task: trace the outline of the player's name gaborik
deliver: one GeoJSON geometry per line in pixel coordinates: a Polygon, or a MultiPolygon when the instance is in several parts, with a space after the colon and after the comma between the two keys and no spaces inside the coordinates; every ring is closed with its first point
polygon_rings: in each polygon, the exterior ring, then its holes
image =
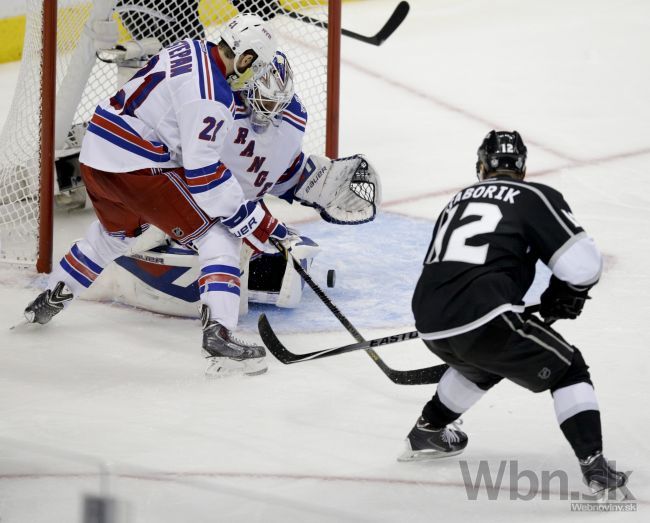
{"type": "Polygon", "coordinates": [[[402,334],[389,336],[371,341],[370,347],[375,347],[380,346],[384,344],[393,343],[409,339],[413,339],[418,338],[418,333],[414,331],[415,332],[404,333],[402,334]]]}
{"type": "Polygon", "coordinates": [[[474,199],[476,198],[501,200],[506,203],[515,204],[514,198],[521,193],[521,191],[505,185],[500,185],[496,183],[491,183],[489,184],[481,184],[467,188],[457,193],[453,199],[448,205],[447,209],[450,209],[462,200],[474,199]]]}

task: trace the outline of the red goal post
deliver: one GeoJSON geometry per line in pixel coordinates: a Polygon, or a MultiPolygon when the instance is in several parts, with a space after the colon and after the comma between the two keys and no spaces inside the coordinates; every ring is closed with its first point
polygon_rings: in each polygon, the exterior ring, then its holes
{"type": "Polygon", "coordinates": [[[173,39],[174,33],[169,27],[184,27],[184,37],[218,39],[220,27],[238,12],[235,7],[267,16],[282,49],[290,59],[295,76],[296,90],[310,114],[304,145],[304,151],[336,157],[338,152],[338,135],[341,11],[341,0],[26,0],[26,28],[20,71],[15,94],[0,137],[0,262],[36,267],[39,272],[51,272],[52,263],[54,195],[60,192],[54,160],[78,153],[85,127],[97,103],[118,90],[117,66],[97,59],[93,37],[94,23],[114,19],[119,31],[119,43],[145,37],[155,31],[166,31],[164,39],[173,39]],[[314,24],[314,20],[325,22],[327,29],[314,24]]]}

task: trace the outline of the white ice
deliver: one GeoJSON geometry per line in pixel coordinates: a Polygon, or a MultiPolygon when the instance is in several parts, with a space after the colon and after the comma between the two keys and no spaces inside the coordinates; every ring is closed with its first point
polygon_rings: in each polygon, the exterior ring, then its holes
{"type": "MultiPolygon", "coordinates": [[[[647,521],[650,501],[648,387],[649,258],[650,64],[650,4],[645,0],[518,1],[514,0],[410,0],[411,14],[381,48],[343,39],[340,156],[363,151],[376,165],[384,181],[385,220],[400,219],[400,230],[412,228],[416,235],[369,227],[356,243],[344,227],[320,239],[325,252],[314,268],[318,282],[339,257],[348,261],[336,265],[339,282],[331,295],[367,338],[412,328],[409,299],[434,219],[453,192],[474,181],[475,150],[490,128],[519,129],[529,146],[529,178],[562,190],[574,213],[605,254],[605,273],[578,321],[560,323],[559,330],[582,351],[590,367],[601,409],[606,456],[628,472],[637,510],[633,513],[591,514],[572,512],[557,480],[531,500],[510,500],[530,492],[529,479],[513,481],[507,468],[498,500],[490,500],[485,486],[470,501],[459,462],[464,459],[473,475],[485,459],[495,476],[502,460],[515,460],[519,471],[566,471],[569,491],[584,491],[576,459],[557,426],[549,393],[535,394],[502,382],[463,417],[471,442],[463,455],[442,462],[397,464],[404,439],[435,387],[393,385],[363,352],[285,367],[270,357],[270,371],[261,377],[205,380],[198,321],[165,317],[111,303],[80,301],[44,328],[10,331],[40,283],[33,272],[0,269],[0,521],[5,522],[80,522],[80,494],[106,492],[127,503],[132,522],[267,521],[575,521],[647,521]],[[391,254],[394,263],[380,269],[368,246],[391,254]],[[381,304],[404,304],[395,314],[386,314],[381,304]]],[[[273,321],[286,344],[298,353],[353,341],[329,316],[329,312],[305,292],[306,307],[273,321]]],[[[391,0],[344,3],[343,26],[367,34],[375,32],[396,3],[391,0]]],[[[407,369],[439,363],[417,340],[378,351],[392,367],[407,369]]],[[[72,215],[56,214],[56,260],[93,217],[92,210],[72,215]]],[[[0,108],[5,115],[16,82],[17,64],[0,65],[0,108]]],[[[275,206],[285,219],[304,219],[310,212],[275,206]]],[[[243,336],[255,339],[254,318],[243,323],[243,336]]]]}

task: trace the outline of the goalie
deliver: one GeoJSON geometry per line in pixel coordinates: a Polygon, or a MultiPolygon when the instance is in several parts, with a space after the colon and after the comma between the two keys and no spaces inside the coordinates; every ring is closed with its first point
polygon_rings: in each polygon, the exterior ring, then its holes
{"type": "MultiPolygon", "coordinates": [[[[119,122],[140,149],[100,129],[89,128],[82,150],[88,161],[110,163],[138,160],[146,169],[130,173],[127,169],[111,171],[89,171],[104,183],[123,186],[118,197],[92,199],[101,220],[93,224],[84,239],[74,245],[51,274],[47,289],[26,307],[25,316],[30,323],[46,323],[93,283],[101,271],[111,262],[132,251],[139,235],[152,223],[182,246],[198,249],[198,257],[186,256],[197,269],[196,286],[200,298],[204,353],[210,364],[205,374],[217,377],[232,373],[257,374],[266,371],[265,348],[240,341],[233,334],[238,322],[240,299],[240,265],[242,245],[249,245],[251,255],[274,250],[268,238],[280,240],[288,247],[294,246],[297,254],[310,243],[291,234],[260,202],[267,193],[316,208],[327,221],[344,224],[361,223],[374,219],[381,196],[379,180],[366,159],[358,156],[336,160],[305,155],[301,150],[308,115],[293,90],[293,74],[284,54],[271,55],[270,66],[239,91],[215,102],[202,98],[206,91],[202,82],[219,77],[196,74],[203,64],[194,55],[202,51],[201,43],[185,40],[165,50],[115,96],[98,109],[97,126],[119,122]],[[185,110],[180,112],[164,98],[170,90],[151,88],[146,99],[138,98],[139,105],[129,106],[128,127],[120,122],[128,116],[114,115],[146,73],[179,85],[178,94],[187,87],[189,96],[202,95],[196,107],[221,110],[217,119],[208,110],[189,122],[185,110]],[[177,114],[183,147],[163,141],[177,136],[143,124],[146,120],[161,114],[177,114]],[[170,61],[180,74],[167,79],[153,69],[159,59],[170,61]],[[105,207],[114,206],[115,223],[106,218],[105,207]],[[147,142],[134,131],[146,132],[147,142]],[[182,148],[182,157],[170,153],[182,148]],[[124,223],[123,213],[130,219],[124,223]]],[[[252,30],[233,39],[227,31],[223,50],[238,46],[252,30]]],[[[215,70],[221,67],[219,49],[210,48],[215,70]]],[[[177,254],[172,245],[153,250],[177,254]]],[[[97,186],[91,175],[87,181],[97,186]]]]}

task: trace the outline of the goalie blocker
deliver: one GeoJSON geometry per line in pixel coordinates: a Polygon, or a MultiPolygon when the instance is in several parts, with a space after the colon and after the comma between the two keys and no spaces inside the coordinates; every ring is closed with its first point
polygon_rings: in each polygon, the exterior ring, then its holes
{"type": "MultiPolygon", "coordinates": [[[[175,244],[165,242],[152,248],[117,258],[116,263],[107,267],[99,280],[85,293],[84,298],[93,299],[110,299],[158,313],[197,318],[200,302],[197,280],[200,274],[198,256],[194,250],[175,244]]],[[[304,283],[299,275],[281,253],[260,253],[251,256],[253,250],[242,245],[241,266],[240,315],[246,314],[249,302],[270,304],[285,308],[296,308],[301,300],[304,283]]],[[[317,243],[305,236],[299,236],[291,241],[292,252],[303,268],[308,271],[320,248],[317,243]]],[[[155,228],[151,228],[152,239],[156,234],[155,228]]]]}

